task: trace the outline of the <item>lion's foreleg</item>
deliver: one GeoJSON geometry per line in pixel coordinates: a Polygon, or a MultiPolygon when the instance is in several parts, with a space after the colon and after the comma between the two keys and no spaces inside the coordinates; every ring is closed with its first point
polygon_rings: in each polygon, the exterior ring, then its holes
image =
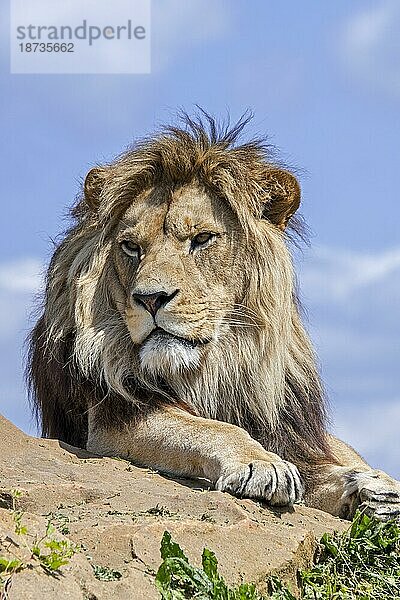
{"type": "Polygon", "coordinates": [[[315,484],[310,494],[306,499],[306,504],[344,518],[352,518],[356,510],[360,509],[381,519],[386,519],[400,516],[400,483],[382,471],[372,469],[353,448],[333,436],[329,436],[330,445],[332,453],[337,460],[337,464],[324,465],[316,475],[315,484]]]}
{"type": "Polygon", "coordinates": [[[299,474],[296,467],[275,454],[268,452],[244,430],[236,426],[226,423],[194,416],[179,408],[165,407],[148,413],[144,418],[133,420],[122,427],[106,427],[98,422],[94,410],[89,416],[89,434],[87,448],[95,453],[122,457],[141,465],[180,476],[210,479],[218,490],[225,491],[236,495],[263,499],[275,505],[292,504],[301,499],[303,491],[299,474]]]}

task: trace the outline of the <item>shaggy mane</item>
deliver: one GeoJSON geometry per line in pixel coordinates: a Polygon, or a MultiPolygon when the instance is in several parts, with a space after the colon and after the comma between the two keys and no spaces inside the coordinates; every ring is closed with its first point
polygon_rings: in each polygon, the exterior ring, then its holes
{"type": "MultiPolygon", "coordinates": [[[[116,218],[128,208],[134,197],[147,188],[161,184],[171,187],[188,184],[195,180],[200,181],[212,191],[231,203],[243,226],[247,227],[249,213],[257,214],[261,203],[267,208],[271,200],[271,186],[265,184],[265,166],[287,168],[285,164],[277,159],[275,147],[267,142],[267,137],[259,137],[240,143],[245,128],[254,116],[249,110],[234,124],[230,126],[229,117],[225,123],[218,121],[199,108],[200,113],[194,119],[182,110],[178,115],[180,126],[163,125],[158,133],[137,141],[105,168],[101,165],[96,181],[97,187],[79,200],[70,213],[78,220],[93,214],[86,196],[102,195],[97,217],[102,224],[116,218]],[[246,192],[242,198],[234,197],[241,191],[246,192]]],[[[293,215],[288,223],[287,234],[293,233],[305,240],[305,226],[301,218],[293,215]]]]}
{"type": "MultiPolygon", "coordinates": [[[[323,393],[312,349],[299,317],[292,265],[284,233],[269,223],[268,235],[260,235],[259,219],[267,219],[273,199],[282,194],[282,188],[268,174],[281,166],[274,158],[273,148],[262,138],[241,142],[241,136],[252,115],[247,113],[234,125],[220,124],[203,111],[195,119],[181,113],[181,126],[166,126],[157,135],[141,140],[110,164],[97,167],[86,181],[83,195],[72,210],[74,223],[53,255],[47,276],[43,313],[31,335],[28,375],[33,405],[46,437],[56,437],[74,445],[84,446],[86,442],[88,407],[102,404],[105,423],[125,422],[140,412],[162,403],[181,402],[194,413],[241,425],[269,450],[277,452],[283,458],[309,466],[328,459],[323,393]],[[259,328],[238,329],[212,349],[199,375],[182,374],[166,382],[147,379],[139,370],[125,324],[115,306],[110,291],[110,248],[115,225],[139,193],[156,186],[175,187],[196,182],[228,204],[237,216],[246,235],[251,267],[247,266],[248,290],[244,303],[259,323],[259,328]]],[[[287,225],[298,232],[300,223],[292,217],[287,225]]]]}

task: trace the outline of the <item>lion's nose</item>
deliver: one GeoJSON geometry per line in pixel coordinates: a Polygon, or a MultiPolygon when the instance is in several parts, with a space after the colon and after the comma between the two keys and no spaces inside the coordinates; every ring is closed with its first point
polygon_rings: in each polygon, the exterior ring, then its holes
{"type": "Polygon", "coordinates": [[[155,316],[158,310],[169,302],[175,297],[179,290],[175,290],[173,293],[169,294],[164,291],[160,291],[152,294],[132,293],[132,296],[137,303],[141,305],[149,312],[154,316],[155,316]]]}

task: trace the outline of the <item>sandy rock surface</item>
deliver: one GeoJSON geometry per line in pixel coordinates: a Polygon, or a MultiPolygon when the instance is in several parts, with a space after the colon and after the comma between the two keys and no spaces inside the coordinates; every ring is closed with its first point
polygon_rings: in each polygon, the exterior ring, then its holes
{"type": "Polygon", "coordinates": [[[158,599],[159,595],[154,586],[154,575],[161,561],[159,549],[163,531],[168,530],[195,564],[199,564],[204,545],[216,552],[221,572],[230,584],[253,580],[263,591],[266,575],[273,573],[292,583],[296,581],[296,571],[311,564],[317,541],[325,531],[344,530],[347,524],[327,514],[298,505],[293,511],[272,511],[250,500],[238,500],[226,494],[209,489],[207,482],[175,480],[135,466],[123,460],[98,457],[56,441],[37,439],[26,435],[0,416],[0,556],[20,559],[31,566],[13,575],[2,597],[12,600],[61,599],[70,600],[147,600],[158,599]],[[49,517],[56,527],[56,538],[69,540],[81,548],[53,577],[30,558],[29,549],[37,537],[43,537],[49,517]],[[22,522],[29,532],[24,536],[28,549],[16,532],[11,510],[13,489],[21,490],[22,496],[16,501],[18,509],[23,511],[22,522]],[[117,572],[119,579],[104,581],[95,576],[105,568],[117,572]]]}

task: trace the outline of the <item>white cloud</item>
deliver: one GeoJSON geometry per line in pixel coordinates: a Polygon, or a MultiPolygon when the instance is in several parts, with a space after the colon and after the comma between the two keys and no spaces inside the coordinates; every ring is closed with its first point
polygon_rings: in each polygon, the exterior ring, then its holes
{"type": "Polygon", "coordinates": [[[396,0],[383,0],[385,1],[371,3],[368,7],[363,7],[351,16],[344,26],[340,36],[340,54],[343,62],[350,73],[371,87],[381,89],[397,97],[400,93],[400,3],[396,0]]]}
{"type": "Polygon", "coordinates": [[[360,12],[351,19],[347,26],[348,43],[355,48],[367,50],[373,45],[380,42],[382,36],[385,30],[388,26],[395,6],[393,2],[384,2],[370,7],[360,12]]]}
{"type": "Polygon", "coordinates": [[[351,364],[355,385],[358,386],[367,373],[387,380],[394,387],[395,379],[399,377],[393,370],[393,364],[398,353],[398,340],[400,333],[400,324],[397,314],[397,307],[400,300],[400,248],[396,247],[373,253],[349,251],[330,247],[316,247],[298,266],[301,297],[308,316],[309,329],[315,344],[323,359],[323,364],[328,366],[328,371],[335,372],[335,380],[332,384],[333,389],[354,387],[349,378],[349,369],[351,364]]]}
{"type": "Polygon", "coordinates": [[[385,470],[394,476],[400,479],[400,398],[396,400],[383,401],[377,398],[375,402],[360,405],[356,407],[352,406],[342,407],[336,411],[336,423],[334,429],[335,435],[349,443],[367,460],[371,462],[374,467],[385,470]]]}
{"type": "Polygon", "coordinates": [[[394,248],[374,253],[362,253],[324,246],[320,246],[315,248],[309,260],[300,266],[302,288],[308,298],[315,302],[328,301],[342,302],[348,300],[354,292],[377,285],[391,278],[400,270],[400,248],[394,248]]]}
{"type": "Polygon", "coordinates": [[[400,329],[397,308],[400,297],[400,248],[396,247],[377,252],[358,252],[325,246],[316,248],[299,264],[300,286],[309,317],[312,323],[311,333],[320,358],[322,373],[334,411],[334,430],[340,438],[354,446],[372,464],[400,478],[400,400],[397,396],[399,387],[398,354],[400,329]]]}
{"type": "Polygon", "coordinates": [[[43,267],[42,263],[36,258],[28,258],[0,263],[0,341],[11,340],[17,335],[22,332],[26,332],[29,326],[29,316],[32,311],[34,295],[40,290],[42,278],[41,273],[43,267]]]}
{"type": "Polygon", "coordinates": [[[41,262],[39,260],[32,258],[25,258],[20,260],[0,263],[0,290],[4,291],[20,293],[33,293],[38,291],[41,283],[41,272],[43,267],[41,262]]]}
{"type": "Polygon", "coordinates": [[[24,341],[32,325],[31,315],[34,295],[39,291],[41,284],[41,272],[43,268],[42,262],[32,257],[27,257],[18,260],[14,260],[0,263],[0,384],[1,412],[26,431],[35,434],[35,429],[30,419],[23,379],[24,351],[24,341]]]}

